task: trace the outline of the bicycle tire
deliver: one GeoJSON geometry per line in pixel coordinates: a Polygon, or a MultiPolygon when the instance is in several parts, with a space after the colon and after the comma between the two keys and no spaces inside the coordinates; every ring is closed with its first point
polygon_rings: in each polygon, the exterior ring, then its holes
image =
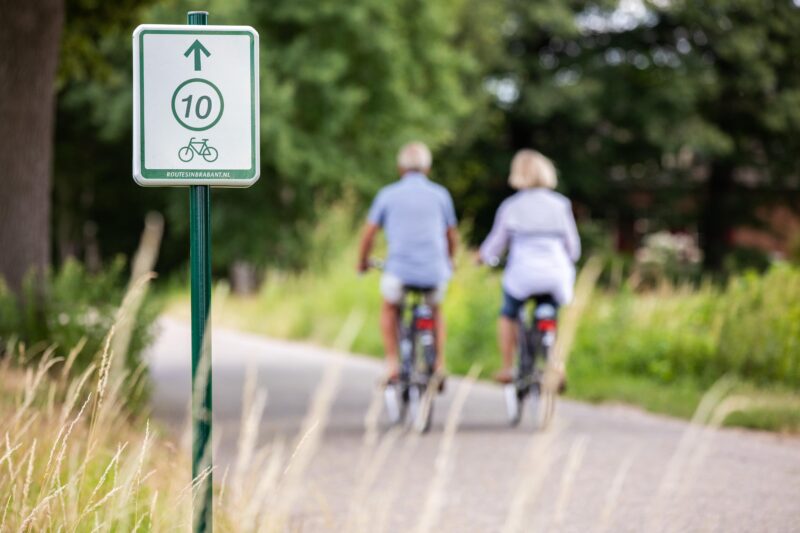
{"type": "Polygon", "coordinates": [[[218,150],[212,147],[207,147],[202,156],[205,161],[210,163],[216,161],[219,155],[218,150]]]}
{"type": "Polygon", "coordinates": [[[402,392],[397,384],[388,384],[384,389],[384,403],[389,421],[390,425],[397,425],[402,423],[405,413],[405,403],[402,392]]]}
{"type": "Polygon", "coordinates": [[[192,150],[191,146],[185,146],[180,149],[178,153],[179,159],[183,162],[189,162],[193,159],[194,155],[194,151],[192,150]]]}
{"type": "Polygon", "coordinates": [[[420,402],[421,400],[419,390],[417,386],[411,386],[408,390],[408,398],[406,404],[406,415],[405,419],[408,425],[411,429],[415,429],[417,419],[420,407],[420,402]]]}
{"type": "Polygon", "coordinates": [[[519,426],[522,416],[524,395],[522,395],[516,384],[509,384],[504,387],[504,394],[509,424],[513,427],[519,426]]]}
{"type": "Polygon", "coordinates": [[[542,431],[547,430],[553,418],[555,409],[555,393],[548,391],[542,391],[538,385],[536,391],[531,393],[532,412],[535,420],[536,429],[542,431]]]}
{"type": "MultiPolygon", "coordinates": [[[[413,429],[420,434],[425,434],[430,430],[432,423],[434,398],[436,394],[434,387],[429,384],[419,397],[419,401],[413,421],[413,429]]],[[[418,392],[420,387],[415,387],[418,392]]]]}

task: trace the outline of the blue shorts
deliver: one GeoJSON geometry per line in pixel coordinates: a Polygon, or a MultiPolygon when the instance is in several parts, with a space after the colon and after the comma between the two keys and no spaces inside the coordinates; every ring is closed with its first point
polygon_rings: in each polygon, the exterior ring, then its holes
{"type": "Polygon", "coordinates": [[[553,305],[558,310],[558,305],[551,295],[533,295],[523,300],[518,299],[510,295],[503,289],[503,303],[500,311],[500,315],[511,319],[516,319],[519,315],[520,311],[527,301],[535,299],[538,305],[546,303],[553,305]]]}

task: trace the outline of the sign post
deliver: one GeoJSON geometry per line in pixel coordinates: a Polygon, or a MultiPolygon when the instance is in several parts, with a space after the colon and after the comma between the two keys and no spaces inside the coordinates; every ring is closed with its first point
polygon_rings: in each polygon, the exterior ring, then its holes
{"type": "Polygon", "coordinates": [[[193,503],[193,527],[196,532],[212,531],[212,478],[211,468],[212,390],[210,327],[211,284],[210,251],[210,186],[248,187],[258,180],[260,169],[259,137],[258,34],[253,28],[242,26],[208,26],[208,12],[188,12],[188,25],[140,25],[133,34],[133,178],[141,186],[190,186],[190,218],[191,314],[192,338],[192,425],[193,429],[192,472],[194,482],[193,503]]]}
{"type": "MultiPolygon", "coordinates": [[[[203,482],[195,485],[193,497],[193,523],[195,532],[211,531],[213,527],[213,478],[211,450],[210,446],[212,406],[212,385],[210,333],[209,322],[211,299],[211,282],[210,261],[211,257],[210,220],[210,189],[208,185],[190,185],[190,248],[192,356],[192,444],[192,479],[197,480],[206,470],[203,482]]],[[[188,25],[208,25],[208,12],[188,12],[188,25]]],[[[200,63],[199,50],[195,49],[195,71],[200,63]]],[[[200,41],[195,40],[193,47],[200,41]]]]}

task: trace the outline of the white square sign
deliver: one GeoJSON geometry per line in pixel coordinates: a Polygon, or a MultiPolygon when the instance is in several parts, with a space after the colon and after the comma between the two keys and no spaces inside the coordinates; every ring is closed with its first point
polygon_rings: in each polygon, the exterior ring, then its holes
{"type": "Polygon", "coordinates": [[[141,25],[133,32],[133,177],[140,186],[156,186],[208,185],[234,187],[247,187],[257,181],[260,172],[259,107],[259,47],[258,34],[252,27],[234,26],[141,25]]]}

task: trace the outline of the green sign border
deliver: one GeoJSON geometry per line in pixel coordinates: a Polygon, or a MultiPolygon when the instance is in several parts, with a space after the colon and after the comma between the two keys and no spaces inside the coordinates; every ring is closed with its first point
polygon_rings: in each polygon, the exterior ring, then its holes
{"type": "Polygon", "coordinates": [[[255,126],[256,122],[255,81],[256,66],[255,61],[254,37],[251,32],[243,30],[220,30],[198,31],[194,29],[180,30],[173,29],[167,30],[157,30],[145,29],[139,35],[139,78],[140,146],[140,155],[141,175],[143,179],[164,180],[183,180],[196,182],[206,176],[191,175],[192,173],[203,174],[214,174],[208,178],[229,180],[233,182],[241,180],[251,180],[256,176],[257,172],[255,161],[256,155],[256,137],[255,126]],[[250,77],[251,99],[251,169],[188,169],[184,168],[166,169],[148,169],[145,165],[145,125],[144,86],[144,37],[149,34],[196,35],[247,35],[250,43],[250,77]]]}
{"type": "Polygon", "coordinates": [[[221,92],[215,84],[210,81],[203,78],[191,78],[181,83],[174,91],[171,101],[171,110],[175,119],[185,128],[194,131],[204,131],[210,129],[218,123],[224,112],[224,101],[221,92]],[[204,83],[212,87],[219,97],[220,103],[220,110],[217,116],[209,125],[199,128],[190,126],[181,119],[176,112],[175,103],[178,94],[181,89],[188,84],[198,82],[204,83]]]}

